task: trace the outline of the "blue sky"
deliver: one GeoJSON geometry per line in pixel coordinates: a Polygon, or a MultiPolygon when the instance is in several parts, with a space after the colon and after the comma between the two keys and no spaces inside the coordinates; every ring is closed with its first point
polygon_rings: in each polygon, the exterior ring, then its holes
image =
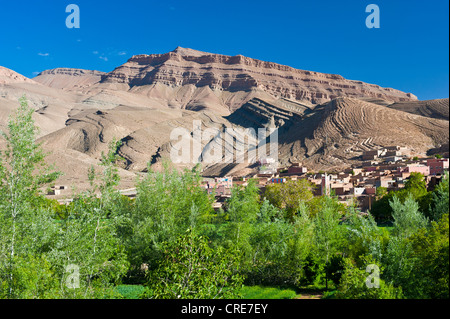
{"type": "Polygon", "coordinates": [[[28,77],[32,77],[42,70],[60,67],[91,69],[109,72],[135,54],[165,53],[179,46],[210,52],[229,55],[241,54],[253,58],[284,64],[300,69],[339,74],[347,78],[394,88],[415,94],[420,100],[449,97],[449,3],[445,0],[412,1],[398,0],[343,0],[339,1],[261,0],[193,1],[115,0],[40,0],[12,1],[0,0],[0,65],[14,70],[28,77]],[[380,29],[367,29],[365,22],[367,15],[365,7],[372,2],[380,7],[380,29]],[[70,14],[65,12],[66,6],[73,3],[80,7],[80,29],[68,29],[65,24],[66,17],[70,14]]]}

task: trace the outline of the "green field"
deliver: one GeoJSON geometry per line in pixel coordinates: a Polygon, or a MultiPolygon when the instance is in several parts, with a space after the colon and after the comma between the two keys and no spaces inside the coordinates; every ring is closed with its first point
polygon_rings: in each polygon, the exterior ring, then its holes
{"type": "Polygon", "coordinates": [[[241,291],[241,293],[244,299],[293,299],[300,296],[293,290],[291,289],[284,289],[276,287],[252,286],[244,286],[241,291]]]}
{"type": "MultiPolygon", "coordinates": [[[[291,289],[284,289],[277,287],[251,286],[244,286],[241,291],[242,297],[245,299],[293,299],[301,296],[291,289]]],[[[120,285],[116,287],[116,291],[125,299],[139,299],[139,295],[146,289],[141,285],[120,285]]]]}

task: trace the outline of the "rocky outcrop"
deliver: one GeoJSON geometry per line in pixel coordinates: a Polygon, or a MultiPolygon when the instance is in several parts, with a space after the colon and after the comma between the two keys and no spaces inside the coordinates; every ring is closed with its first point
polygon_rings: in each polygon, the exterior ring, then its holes
{"type": "Polygon", "coordinates": [[[163,54],[137,55],[130,58],[126,63],[109,73],[102,75],[101,83],[120,83],[127,84],[131,89],[135,87],[162,83],[169,86],[195,85],[197,87],[209,86],[212,90],[221,90],[233,92],[240,91],[261,90],[277,98],[282,98],[319,104],[341,96],[358,98],[362,97],[387,100],[393,102],[418,100],[414,95],[390,88],[384,88],[377,85],[345,79],[340,75],[301,70],[271,62],[262,61],[240,55],[230,56],[208,53],[179,47],[173,51],[163,54]]]}

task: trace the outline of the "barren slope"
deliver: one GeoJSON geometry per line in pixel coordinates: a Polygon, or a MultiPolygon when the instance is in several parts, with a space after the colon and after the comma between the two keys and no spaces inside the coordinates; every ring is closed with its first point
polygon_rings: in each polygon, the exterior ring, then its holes
{"type": "Polygon", "coordinates": [[[449,121],[431,118],[412,114],[356,99],[346,98],[338,98],[330,102],[316,107],[313,112],[284,132],[282,137],[280,151],[284,160],[301,161],[309,167],[339,167],[357,160],[362,151],[388,146],[395,145],[411,148],[416,153],[425,154],[427,150],[448,142],[449,136],[449,121]]]}
{"type": "Polygon", "coordinates": [[[68,68],[58,68],[50,70],[46,70],[37,75],[33,80],[42,84],[50,87],[68,90],[79,90],[90,86],[101,81],[101,76],[105,73],[99,71],[87,70],[68,68]]]}
{"type": "Polygon", "coordinates": [[[397,102],[392,104],[387,107],[399,110],[414,114],[440,119],[449,120],[449,98],[444,99],[439,99],[420,101],[397,102]]]}

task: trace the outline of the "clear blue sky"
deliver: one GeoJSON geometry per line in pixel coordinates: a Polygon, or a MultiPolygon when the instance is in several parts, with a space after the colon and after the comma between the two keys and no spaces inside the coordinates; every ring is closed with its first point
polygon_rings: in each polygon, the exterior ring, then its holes
{"type": "Polygon", "coordinates": [[[250,57],[287,65],[300,69],[339,74],[347,78],[394,88],[415,94],[422,100],[449,97],[449,4],[447,0],[368,0],[329,0],[325,1],[277,0],[268,1],[262,0],[193,1],[181,0],[126,0],[40,0],[12,1],[0,0],[0,65],[14,70],[28,77],[32,77],[42,70],[60,67],[91,69],[109,72],[135,54],[165,53],[179,46],[210,52],[229,55],[241,54],[250,57]],[[368,15],[365,11],[366,6],[373,3],[380,7],[380,29],[368,29],[364,23],[368,15]],[[72,3],[80,7],[80,29],[66,29],[65,21],[68,14],[64,9],[72,3]]]}

